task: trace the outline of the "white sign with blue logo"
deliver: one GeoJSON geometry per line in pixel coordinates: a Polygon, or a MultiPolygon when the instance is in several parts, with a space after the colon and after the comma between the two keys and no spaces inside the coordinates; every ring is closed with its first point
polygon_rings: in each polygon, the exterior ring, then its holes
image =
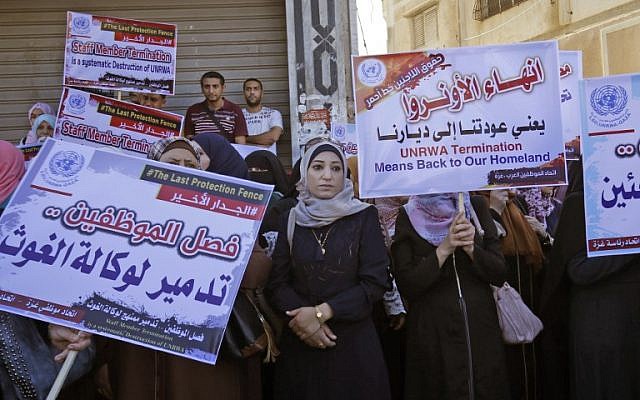
{"type": "Polygon", "coordinates": [[[582,137],[586,230],[588,257],[593,256],[640,253],[640,225],[637,220],[640,213],[640,74],[611,76],[602,78],[587,79],[581,82],[582,137]]]}
{"type": "Polygon", "coordinates": [[[142,92],[154,92],[164,94],[174,94],[175,84],[177,36],[176,25],[171,24],[133,20],[111,17],[98,16],[68,11],[67,18],[64,72],[63,84],[68,86],[126,90],[142,92]]]}
{"type": "Polygon", "coordinates": [[[163,138],[180,136],[183,116],[156,109],[125,102],[75,89],[64,87],[57,116],[54,137],[73,142],[95,147],[110,147],[130,155],[145,157],[154,143],[163,138]]]}
{"type": "Polygon", "coordinates": [[[48,138],[0,219],[0,310],[107,336],[208,363],[215,363],[225,328],[271,192],[271,186],[56,140],[48,138]]]}
{"type": "Polygon", "coordinates": [[[381,55],[353,57],[354,94],[356,113],[360,193],[365,198],[520,187],[561,185],[566,183],[563,131],[562,127],[560,78],[557,42],[548,41],[495,46],[454,48],[381,55]]]}

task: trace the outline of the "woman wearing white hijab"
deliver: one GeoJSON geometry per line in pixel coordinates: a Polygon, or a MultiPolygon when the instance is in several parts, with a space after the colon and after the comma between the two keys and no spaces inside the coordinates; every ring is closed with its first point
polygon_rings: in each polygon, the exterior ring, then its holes
{"type": "Polygon", "coordinates": [[[293,209],[295,223],[290,248],[286,218],[282,221],[273,257],[273,267],[268,284],[273,305],[291,319],[281,338],[281,354],[275,366],[275,398],[303,400],[308,399],[390,399],[388,379],[379,341],[371,317],[373,303],[380,300],[385,292],[390,289],[389,262],[375,207],[354,198],[352,183],[346,177],[346,161],[341,149],[330,142],[319,142],[305,152],[300,166],[301,178],[297,185],[299,193],[297,205],[293,209]]]}
{"type": "Polygon", "coordinates": [[[31,133],[32,128],[36,119],[43,114],[54,114],[51,108],[47,103],[37,102],[31,106],[27,114],[29,122],[30,128],[25,137],[21,140],[19,144],[22,145],[27,144],[27,140],[31,133]]]}
{"type": "Polygon", "coordinates": [[[496,230],[486,200],[478,196],[473,198],[473,206],[467,194],[465,202],[465,212],[458,212],[455,192],[444,194],[412,196],[397,217],[392,251],[395,277],[401,293],[408,301],[405,399],[447,400],[452,399],[478,399],[505,400],[509,397],[504,350],[495,305],[489,284],[500,285],[505,281],[507,271],[496,230]]]}

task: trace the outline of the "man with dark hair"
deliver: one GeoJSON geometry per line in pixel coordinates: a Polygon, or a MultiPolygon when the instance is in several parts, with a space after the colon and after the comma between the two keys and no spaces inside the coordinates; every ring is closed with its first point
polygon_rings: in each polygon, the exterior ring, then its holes
{"type": "Polygon", "coordinates": [[[163,109],[166,103],[166,95],[162,94],[154,93],[140,93],[138,97],[139,97],[140,102],[139,104],[144,106],[151,107],[157,109],[163,109]]]}
{"type": "Polygon", "coordinates": [[[247,124],[248,130],[247,143],[268,146],[270,151],[276,154],[276,143],[283,131],[283,126],[282,117],[279,111],[262,105],[263,86],[261,81],[256,78],[249,78],[244,81],[243,86],[244,95],[247,107],[242,109],[247,124]]]}
{"type": "Polygon", "coordinates": [[[232,143],[246,144],[247,128],[246,123],[242,111],[239,106],[225,99],[223,96],[225,80],[221,74],[215,71],[211,71],[204,74],[200,79],[202,93],[205,97],[204,101],[193,105],[189,107],[186,114],[183,133],[185,137],[192,138],[200,133],[209,132],[220,134],[232,143]]]}

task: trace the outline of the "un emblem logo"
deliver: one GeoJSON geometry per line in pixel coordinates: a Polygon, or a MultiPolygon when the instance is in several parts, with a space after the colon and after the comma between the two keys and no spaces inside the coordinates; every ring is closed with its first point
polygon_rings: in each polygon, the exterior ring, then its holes
{"type": "Polygon", "coordinates": [[[383,63],[379,60],[374,58],[375,59],[368,59],[364,61],[359,65],[358,72],[358,77],[361,83],[367,86],[373,87],[378,85],[384,81],[386,77],[386,69],[383,63]]]}
{"type": "Polygon", "coordinates": [[[338,140],[344,140],[346,135],[346,130],[344,126],[340,125],[337,125],[339,126],[336,126],[333,133],[334,133],[334,138],[338,140]]]}
{"type": "Polygon", "coordinates": [[[594,112],[601,116],[614,115],[621,113],[623,111],[627,104],[628,99],[626,91],[622,86],[606,85],[596,89],[591,93],[590,102],[594,112]]]}
{"type": "Polygon", "coordinates": [[[75,16],[72,21],[72,28],[74,33],[77,34],[85,34],[89,33],[90,29],[90,21],[88,17],[84,15],[78,15],[80,16],[75,16]]]}
{"type": "Polygon", "coordinates": [[[76,93],[71,95],[70,96],[67,103],[69,107],[69,111],[74,114],[78,115],[79,114],[83,114],[85,110],[84,109],[86,104],[86,100],[83,94],[76,93]]]}
{"type": "Polygon", "coordinates": [[[589,121],[601,128],[617,128],[629,120],[631,113],[628,107],[628,94],[624,86],[608,84],[597,88],[592,91],[590,97],[590,102],[591,110],[588,116],[589,121]]]}
{"type": "Polygon", "coordinates": [[[64,178],[70,178],[79,173],[84,164],[84,157],[80,154],[73,151],[60,151],[53,155],[53,156],[49,162],[49,169],[51,174],[57,176],[64,178]]]}

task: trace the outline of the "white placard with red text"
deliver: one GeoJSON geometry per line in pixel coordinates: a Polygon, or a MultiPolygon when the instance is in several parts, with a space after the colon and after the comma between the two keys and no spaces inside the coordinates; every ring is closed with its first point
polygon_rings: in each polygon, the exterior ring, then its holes
{"type": "Polygon", "coordinates": [[[557,185],[566,183],[566,173],[560,104],[558,49],[555,41],[495,46],[442,49],[432,51],[353,57],[353,69],[359,156],[360,192],[363,197],[375,197],[532,186],[557,185]]]}
{"type": "Polygon", "coordinates": [[[563,127],[563,135],[565,143],[565,155],[567,160],[577,160],[581,153],[580,144],[581,122],[579,91],[579,81],[583,79],[582,66],[582,51],[559,51],[560,71],[561,107],[563,127]]]}
{"type": "Polygon", "coordinates": [[[208,363],[215,363],[226,325],[272,190],[271,186],[52,139],[47,139],[0,219],[0,310],[6,311],[107,336],[208,363]]]}
{"type": "Polygon", "coordinates": [[[68,86],[137,91],[142,92],[154,92],[164,94],[174,94],[175,86],[177,35],[176,25],[93,15],[68,11],[67,16],[65,56],[63,84],[68,86]]]}
{"type": "Polygon", "coordinates": [[[117,149],[126,154],[142,157],[146,156],[152,144],[161,138],[180,136],[183,117],[179,115],[148,107],[138,105],[70,88],[64,88],[62,95],[55,126],[54,137],[67,141],[83,144],[95,147],[109,147],[117,149]]]}

